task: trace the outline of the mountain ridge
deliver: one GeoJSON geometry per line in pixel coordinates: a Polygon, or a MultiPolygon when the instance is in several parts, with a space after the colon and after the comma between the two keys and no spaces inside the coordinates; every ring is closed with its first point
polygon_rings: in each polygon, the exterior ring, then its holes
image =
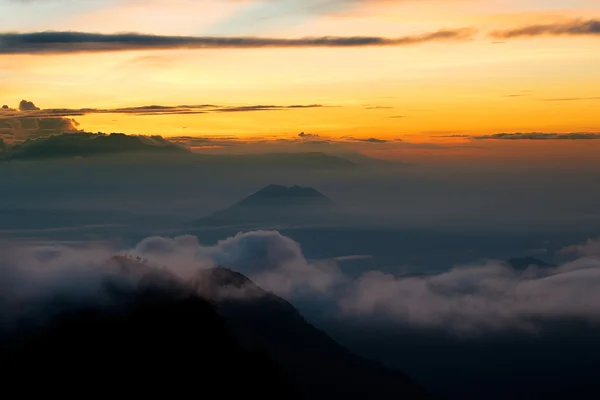
{"type": "Polygon", "coordinates": [[[310,324],[292,304],[278,296],[261,288],[246,276],[222,266],[199,271],[195,281],[195,287],[201,295],[211,299],[218,312],[228,323],[234,335],[245,348],[262,350],[286,371],[294,382],[304,389],[304,395],[311,399],[329,399],[333,398],[358,399],[372,398],[376,399],[393,398],[416,399],[433,399],[431,395],[405,375],[376,362],[357,356],[333,340],[323,331],[310,324]]]}

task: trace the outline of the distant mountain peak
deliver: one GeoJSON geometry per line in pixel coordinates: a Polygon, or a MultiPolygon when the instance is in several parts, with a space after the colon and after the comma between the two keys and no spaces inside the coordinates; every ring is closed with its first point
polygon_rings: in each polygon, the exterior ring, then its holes
{"type": "Polygon", "coordinates": [[[339,217],[340,209],[337,204],[315,188],[295,185],[291,186],[286,186],[278,184],[270,184],[253,193],[231,206],[216,212],[209,216],[195,222],[194,224],[230,225],[265,224],[291,224],[296,225],[310,223],[322,223],[339,217]]]}
{"type": "Polygon", "coordinates": [[[296,198],[300,197],[313,198],[322,198],[326,199],[327,197],[312,187],[304,187],[296,185],[291,186],[287,186],[276,184],[271,184],[264,187],[247,198],[255,197],[258,198],[296,198]]]}

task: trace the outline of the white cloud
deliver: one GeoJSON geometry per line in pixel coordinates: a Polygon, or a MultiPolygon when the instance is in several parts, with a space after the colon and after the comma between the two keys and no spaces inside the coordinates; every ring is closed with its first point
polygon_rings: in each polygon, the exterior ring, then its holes
{"type": "Polygon", "coordinates": [[[600,238],[592,239],[590,238],[583,244],[574,245],[563,248],[560,252],[563,254],[572,254],[580,256],[593,256],[600,257],[600,238]]]}
{"type": "MultiPolygon", "coordinates": [[[[576,318],[592,323],[600,322],[600,258],[588,256],[551,268],[531,267],[524,271],[516,271],[500,260],[452,268],[446,272],[427,276],[400,277],[375,271],[368,272],[355,279],[346,276],[338,268],[334,260],[307,262],[299,244],[275,231],[255,231],[236,235],[211,246],[203,246],[193,235],[173,238],[153,237],[142,240],[136,247],[122,252],[148,260],[151,265],[164,266],[183,279],[193,279],[199,270],[220,265],[245,274],[260,286],[293,301],[305,302],[333,301],[336,311],[344,317],[368,321],[374,319],[418,328],[439,329],[458,334],[474,334],[493,331],[514,330],[537,332],[547,323],[576,318]]],[[[0,305],[35,296],[61,295],[79,299],[90,299],[102,292],[102,285],[107,276],[117,276],[121,271],[108,261],[117,250],[99,246],[76,248],[63,245],[32,246],[3,246],[0,259],[0,305]]],[[[128,282],[135,284],[141,277],[128,275],[128,282]]],[[[587,250],[591,241],[581,247],[587,250]]]]}

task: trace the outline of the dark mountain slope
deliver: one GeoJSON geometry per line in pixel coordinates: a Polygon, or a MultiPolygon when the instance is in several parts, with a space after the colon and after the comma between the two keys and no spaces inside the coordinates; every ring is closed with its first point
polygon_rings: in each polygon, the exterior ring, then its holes
{"type": "Polygon", "coordinates": [[[236,398],[256,397],[266,399],[299,398],[296,389],[286,379],[279,368],[264,355],[241,348],[229,333],[226,324],[209,303],[196,295],[190,288],[167,274],[117,259],[125,276],[138,275],[139,281],[134,287],[117,279],[107,279],[102,294],[103,301],[86,305],[65,302],[65,297],[50,298],[39,307],[29,304],[38,312],[31,312],[21,320],[17,330],[0,332],[0,368],[3,389],[7,394],[14,390],[21,395],[67,398],[83,398],[92,396],[106,399],[120,396],[178,398],[192,396],[199,398],[227,397],[236,398]]]}
{"type": "Polygon", "coordinates": [[[99,289],[82,298],[68,295],[74,284],[80,290],[82,280],[64,283],[58,293],[19,303],[0,295],[0,311],[19,311],[20,319],[7,320],[4,313],[0,314],[0,372],[5,392],[16,390],[24,396],[58,396],[69,399],[92,395],[109,398],[118,395],[142,397],[157,396],[172,398],[193,395],[200,398],[229,397],[233,398],[258,397],[264,399],[417,399],[428,398],[424,391],[404,375],[352,354],[304,320],[294,307],[284,300],[256,286],[246,277],[223,268],[201,271],[192,283],[185,283],[165,270],[151,267],[129,258],[115,257],[101,270],[107,272],[99,289]]]}
{"type": "Polygon", "coordinates": [[[291,304],[279,297],[260,288],[244,276],[228,269],[222,267],[203,271],[198,275],[196,283],[199,293],[214,301],[220,314],[225,318],[235,335],[247,349],[262,349],[288,372],[303,390],[308,399],[421,399],[430,398],[426,392],[402,373],[387,368],[382,365],[357,356],[335,342],[330,337],[307,322],[291,304]]]}

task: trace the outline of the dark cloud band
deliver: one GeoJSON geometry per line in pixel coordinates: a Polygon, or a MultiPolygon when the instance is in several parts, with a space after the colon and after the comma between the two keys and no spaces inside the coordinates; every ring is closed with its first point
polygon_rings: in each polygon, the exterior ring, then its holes
{"type": "Polygon", "coordinates": [[[470,138],[480,140],[492,139],[501,140],[587,140],[600,139],[600,133],[574,132],[576,133],[542,133],[532,132],[530,133],[499,133],[490,135],[478,136],[469,136],[470,138]]]}
{"type": "Polygon", "coordinates": [[[196,49],[293,48],[316,47],[355,47],[398,46],[419,44],[428,42],[450,40],[466,40],[472,36],[472,31],[468,29],[458,29],[456,30],[443,30],[417,35],[394,38],[361,36],[338,37],[334,36],[297,38],[298,39],[254,37],[212,37],[147,35],[134,33],[118,34],[102,34],[78,32],[56,32],[52,31],[28,33],[0,33],[0,54],[62,54],[88,52],[107,52],[137,50],[196,49]]]}
{"type": "Polygon", "coordinates": [[[520,37],[549,36],[589,36],[600,35],[600,20],[576,20],[566,23],[533,25],[525,26],[515,29],[498,31],[491,33],[491,37],[506,39],[520,37]]]}

